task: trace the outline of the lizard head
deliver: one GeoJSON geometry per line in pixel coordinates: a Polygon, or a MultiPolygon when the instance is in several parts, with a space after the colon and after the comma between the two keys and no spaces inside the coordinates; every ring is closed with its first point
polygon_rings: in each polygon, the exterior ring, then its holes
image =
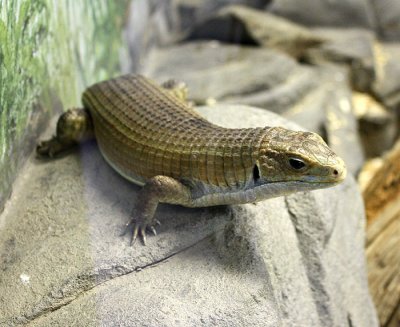
{"type": "Polygon", "coordinates": [[[287,194],[296,191],[309,190],[333,186],[344,180],[346,175],[346,168],[343,160],[332,151],[318,134],[307,132],[293,131],[278,127],[268,129],[267,134],[260,146],[259,156],[253,171],[253,176],[258,173],[259,183],[279,186],[282,190],[281,194],[287,194]]]}

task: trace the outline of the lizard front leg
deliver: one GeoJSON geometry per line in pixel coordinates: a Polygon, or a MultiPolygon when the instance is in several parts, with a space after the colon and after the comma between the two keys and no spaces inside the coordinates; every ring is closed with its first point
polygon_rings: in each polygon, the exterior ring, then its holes
{"type": "Polygon", "coordinates": [[[162,84],[162,87],[167,90],[172,95],[183,102],[186,103],[188,102],[188,90],[187,86],[184,82],[178,81],[174,79],[170,79],[162,84]]]}
{"type": "Polygon", "coordinates": [[[61,115],[57,123],[56,135],[49,140],[40,142],[37,147],[36,150],[39,155],[53,157],[65,151],[74,146],[81,141],[89,139],[93,137],[93,124],[88,110],[73,108],[75,109],[70,109],[61,115]]]}
{"type": "Polygon", "coordinates": [[[124,234],[130,229],[132,228],[131,245],[136,241],[138,234],[142,239],[144,244],[146,244],[146,231],[149,230],[156,236],[155,226],[160,223],[154,217],[158,204],[161,203],[178,204],[186,206],[190,206],[191,201],[191,192],[189,188],[173,178],[166,176],[159,175],[151,178],[143,187],[138,196],[136,205],[133,212],[133,218],[126,226],[124,234]]]}

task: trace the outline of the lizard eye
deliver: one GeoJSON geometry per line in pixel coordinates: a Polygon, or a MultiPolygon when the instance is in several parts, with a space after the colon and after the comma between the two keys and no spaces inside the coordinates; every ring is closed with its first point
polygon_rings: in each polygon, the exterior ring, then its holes
{"type": "Polygon", "coordinates": [[[304,169],[306,166],[305,162],[299,159],[295,158],[290,158],[289,161],[290,166],[294,169],[299,171],[300,170],[304,169]]]}

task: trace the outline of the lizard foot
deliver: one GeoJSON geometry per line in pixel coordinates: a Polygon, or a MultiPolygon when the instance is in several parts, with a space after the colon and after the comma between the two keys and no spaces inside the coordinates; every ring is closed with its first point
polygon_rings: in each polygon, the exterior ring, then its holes
{"type": "Polygon", "coordinates": [[[60,142],[56,136],[55,136],[49,140],[39,142],[36,148],[36,151],[39,156],[52,158],[57,156],[66,152],[74,145],[72,144],[64,144],[60,142]]]}
{"type": "Polygon", "coordinates": [[[128,231],[128,230],[132,230],[130,245],[131,246],[136,242],[138,235],[139,235],[142,240],[143,244],[146,245],[146,232],[150,232],[154,235],[156,236],[157,235],[156,226],[160,226],[162,224],[157,220],[156,219],[151,223],[149,224],[145,222],[141,222],[135,219],[132,219],[131,221],[126,224],[124,231],[120,236],[124,236],[128,231]]]}
{"type": "Polygon", "coordinates": [[[46,141],[42,141],[37,145],[36,150],[36,151],[39,155],[44,156],[52,157],[59,151],[57,151],[59,147],[59,143],[55,137],[54,137],[51,139],[46,141]]]}

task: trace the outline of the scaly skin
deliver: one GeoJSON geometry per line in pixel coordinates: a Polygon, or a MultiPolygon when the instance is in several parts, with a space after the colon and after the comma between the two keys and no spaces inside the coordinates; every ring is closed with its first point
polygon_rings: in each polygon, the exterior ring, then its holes
{"type": "Polygon", "coordinates": [[[133,227],[132,243],[140,233],[145,243],[147,228],[155,234],[156,221],[154,215],[159,202],[170,203],[193,207],[254,202],[299,191],[311,190],[336,185],[345,178],[346,170],[343,160],[334,154],[320,137],[314,133],[293,131],[278,127],[228,129],[210,123],[194,111],[185,101],[186,89],[180,84],[169,82],[162,87],[141,76],[127,75],[95,84],[87,89],[83,95],[84,109],[73,109],[60,116],[57,128],[57,135],[50,140],[38,145],[38,154],[54,156],[92,134],[92,127],[102,154],[108,163],[124,177],[139,185],[143,185],[133,217],[127,228],[133,227]]]}

